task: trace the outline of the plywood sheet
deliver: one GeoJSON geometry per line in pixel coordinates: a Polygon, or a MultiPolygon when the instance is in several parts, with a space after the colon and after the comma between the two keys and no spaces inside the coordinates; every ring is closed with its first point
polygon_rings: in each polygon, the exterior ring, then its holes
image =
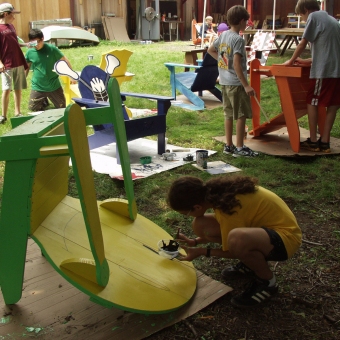
{"type": "MultiPolygon", "coordinates": [[[[176,153],[176,155],[173,161],[165,161],[162,156],[157,154],[157,141],[150,140],[145,138],[141,138],[136,140],[128,142],[128,146],[130,159],[131,169],[133,179],[140,179],[190,163],[190,161],[185,161],[182,159],[189,154],[193,154],[195,159],[197,148],[184,148],[175,145],[167,144],[166,149],[176,153]],[[152,162],[144,167],[140,162],[140,157],[148,156],[152,157],[152,162]]],[[[117,164],[116,151],[116,144],[113,143],[91,150],[90,155],[93,170],[99,173],[104,173],[109,174],[112,178],[123,179],[121,166],[117,164]]],[[[215,154],[217,151],[209,150],[208,151],[209,156],[215,154]]]]}
{"type": "MultiPolygon", "coordinates": [[[[340,139],[335,138],[331,137],[330,141],[331,149],[331,153],[315,152],[310,151],[302,149],[301,148],[299,153],[294,152],[291,148],[289,140],[289,136],[286,127],[285,127],[278,130],[255,138],[248,134],[248,137],[245,143],[248,147],[255,151],[270,155],[277,156],[284,156],[288,157],[299,156],[309,156],[307,157],[316,156],[331,156],[336,154],[340,154],[340,139]]],[[[300,127],[300,140],[302,141],[306,140],[309,136],[309,131],[300,127]]],[[[213,138],[219,141],[225,143],[225,136],[219,136],[213,138]]],[[[236,143],[236,136],[233,136],[234,143],[236,143]]]]}
{"type": "Polygon", "coordinates": [[[102,18],[105,34],[108,40],[112,41],[113,40],[124,42],[130,42],[130,40],[127,33],[124,19],[119,17],[111,17],[103,16],[102,18]]]}
{"type": "MultiPolygon", "coordinates": [[[[203,91],[203,95],[200,98],[204,101],[205,109],[210,110],[223,106],[223,103],[208,91],[203,91]]],[[[192,105],[192,103],[188,100],[186,96],[185,96],[181,94],[176,96],[176,101],[171,103],[174,106],[178,106],[183,107],[182,104],[192,105]]]]}
{"type": "Polygon", "coordinates": [[[116,309],[107,309],[90,301],[87,296],[71,285],[58,274],[41,254],[40,249],[30,238],[28,243],[23,294],[22,298],[16,305],[6,306],[0,293],[1,322],[0,327],[1,340],[18,339],[26,337],[37,337],[42,340],[57,339],[94,339],[98,340],[117,339],[142,339],[162,329],[178,322],[196,313],[232,290],[230,287],[211,279],[200,272],[197,272],[198,287],[195,294],[188,304],[174,312],[160,315],[146,315],[126,312],[116,309]]]}

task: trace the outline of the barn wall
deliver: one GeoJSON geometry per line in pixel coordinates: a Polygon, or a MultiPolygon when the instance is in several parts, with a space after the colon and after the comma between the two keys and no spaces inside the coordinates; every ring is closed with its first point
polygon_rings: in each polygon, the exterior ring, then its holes
{"type": "MultiPolygon", "coordinates": [[[[115,13],[115,15],[124,18],[127,26],[127,3],[135,6],[136,1],[130,0],[10,0],[4,1],[0,0],[0,3],[8,2],[12,3],[15,8],[22,12],[17,14],[14,22],[18,35],[26,41],[28,34],[30,21],[61,19],[71,18],[74,26],[91,26],[96,28],[96,34],[103,38],[103,32],[101,26],[102,21],[101,16],[106,13],[115,13]]],[[[194,13],[197,18],[198,10],[197,6],[198,0],[188,0],[183,3],[183,0],[178,0],[178,16],[184,21],[183,34],[184,39],[190,39],[191,33],[191,22],[194,13]]],[[[272,14],[273,10],[273,0],[246,0],[253,1],[253,13],[252,20],[260,20],[260,25],[265,17],[272,14]]],[[[210,0],[210,15],[215,12],[223,14],[232,6],[236,4],[243,4],[243,0],[210,0]]],[[[297,0],[276,0],[276,13],[285,18],[289,12],[294,12],[297,0]]],[[[334,0],[326,0],[326,7],[332,15],[340,14],[340,1],[334,0]]]]}
{"type": "MultiPolygon", "coordinates": [[[[123,17],[126,21],[126,11],[127,7],[126,4],[126,0],[74,0],[74,24],[82,27],[86,26],[93,27],[97,29],[101,25],[102,21],[102,16],[106,14],[115,14],[116,17],[123,17]]],[[[101,38],[105,38],[102,35],[101,38]]]]}
{"type": "Polygon", "coordinates": [[[10,0],[8,1],[0,1],[0,3],[9,2],[13,5],[16,9],[21,11],[21,13],[15,15],[14,25],[17,31],[18,36],[20,36],[24,41],[28,41],[29,25],[30,21],[58,19],[71,18],[70,4],[70,0],[10,0]]]}

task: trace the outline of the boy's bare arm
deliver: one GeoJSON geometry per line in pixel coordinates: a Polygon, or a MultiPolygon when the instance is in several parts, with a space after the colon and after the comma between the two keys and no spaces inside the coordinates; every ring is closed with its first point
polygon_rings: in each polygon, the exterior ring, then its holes
{"type": "Polygon", "coordinates": [[[32,63],[27,63],[28,66],[26,70],[25,68],[25,72],[26,78],[28,76],[30,69],[32,63]]]}
{"type": "Polygon", "coordinates": [[[253,88],[249,85],[247,80],[243,72],[241,62],[242,57],[240,54],[236,53],[233,58],[234,69],[236,74],[240,81],[246,92],[249,96],[254,96],[255,94],[255,92],[253,88]]]}
{"type": "Polygon", "coordinates": [[[207,52],[215,59],[218,60],[218,53],[213,45],[212,45],[208,48],[207,52]]]}
{"type": "Polygon", "coordinates": [[[72,69],[72,67],[69,60],[64,56],[59,60],[63,60],[66,61],[66,62],[71,69],[72,69]]]}
{"type": "Polygon", "coordinates": [[[300,41],[300,42],[293,54],[293,56],[288,60],[284,63],[282,64],[289,66],[294,64],[294,63],[304,50],[308,43],[308,40],[304,38],[300,41]]]}

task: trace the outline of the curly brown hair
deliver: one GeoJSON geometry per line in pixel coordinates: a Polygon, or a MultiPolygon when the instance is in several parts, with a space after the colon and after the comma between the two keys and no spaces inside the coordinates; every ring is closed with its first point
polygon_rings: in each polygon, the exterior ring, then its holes
{"type": "Polygon", "coordinates": [[[233,209],[238,206],[241,207],[240,201],[236,198],[236,195],[254,193],[257,189],[258,180],[254,178],[243,176],[223,176],[210,179],[205,183],[199,178],[188,176],[183,176],[173,182],[169,190],[167,200],[168,205],[174,210],[179,211],[190,210],[195,205],[207,202],[213,205],[213,208],[221,210],[230,215],[234,213],[233,209]]]}

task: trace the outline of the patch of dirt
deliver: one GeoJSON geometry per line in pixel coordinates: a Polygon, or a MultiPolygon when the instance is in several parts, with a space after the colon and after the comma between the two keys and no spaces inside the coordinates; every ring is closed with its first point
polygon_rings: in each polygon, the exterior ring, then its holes
{"type": "MultiPolygon", "coordinates": [[[[237,309],[230,304],[231,298],[241,292],[249,279],[241,276],[222,282],[232,287],[234,290],[198,313],[147,338],[149,340],[180,339],[227,340],[305,340],[333,340],[340,339],[340,233],[339,229],[340,219],[337,214],[316,211],[312,214],[304,213],[295,213],[303,233],[303,242],[300,249],[293,258],[285,262],[271,263],[276,275],[280,287],[279,294],[268,303],[260,307],[245,309],[237,309]]],[[[232,261],[216,258],[210,258],[201,260],[198,269],[216,280],[221,280],[220,271],[232,261]]]]}

